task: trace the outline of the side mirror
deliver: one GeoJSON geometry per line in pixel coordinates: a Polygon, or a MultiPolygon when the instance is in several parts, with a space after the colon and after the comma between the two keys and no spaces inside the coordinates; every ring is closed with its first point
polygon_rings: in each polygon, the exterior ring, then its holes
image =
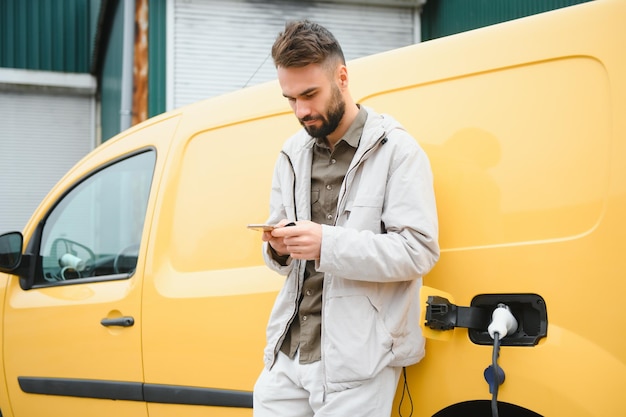
{"type": "Polygon", "coordinates": [[[11,232],[0,235],[0,272],[11,273],[18,269],[22,261],[23,239],[23,235],[19,232],[11,232]]]}

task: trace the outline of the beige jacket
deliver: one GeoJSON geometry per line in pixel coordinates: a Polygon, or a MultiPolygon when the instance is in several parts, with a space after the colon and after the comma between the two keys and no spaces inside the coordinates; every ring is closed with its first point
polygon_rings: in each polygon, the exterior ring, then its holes
{"type": "MultiPolygon", "coordinates": [[[[323,295],[322,322],[322,359],[327,391],[331,392],[356,386],[375,375],[386,366],[406,366],[418,362],[424,355],[424,341],[419,324],[419,292],[423,276],[433,267],[439,257],[437,215],[429,160],[417,142],[392,117],[380,115],[367,108],[368,115],[359,147],[343,182],[334,226],[323,226],[321,256],[316,269],[325,273],[323,295]]],[[[276,164],[271,191],[269,224],[285,218],[292,220],[310,220],[310,180],[313,139],[302,129],[287,141],[276,164]]],[[[285,267],[273,259],[267,242],[264,246],[264,257],[269,267],[288,277],[276,300],[267,327],[266,367],[271,368],[290,323],[295,317],[302,284],[305,262],[290,259],[285,267]]]]}

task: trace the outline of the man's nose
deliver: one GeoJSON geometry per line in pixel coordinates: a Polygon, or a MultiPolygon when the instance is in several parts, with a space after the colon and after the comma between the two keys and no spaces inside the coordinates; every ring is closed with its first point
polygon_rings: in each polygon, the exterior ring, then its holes
{"type": "Polygon", "coordinates": [[[311,111],[310,112],[310,107],[307,102],[301,101],[296,101],[294,110],[295,114],[298,119],[302,119],[310,115],[311,111]]]}

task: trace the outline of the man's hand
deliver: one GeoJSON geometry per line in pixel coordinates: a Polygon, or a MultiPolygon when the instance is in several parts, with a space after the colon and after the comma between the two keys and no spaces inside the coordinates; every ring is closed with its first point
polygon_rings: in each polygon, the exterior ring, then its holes
{"type": "MultiPolygon", "coordinates": [[[[287,248],[283,241],[283,237],[275,237],[272,235],[272,231],[264,231],[262,235],[262,240],[269,243],[273,250],[280,256],[285,256],[289,255],[287,248]]],[[[289,220],[285,219],[276,224],[275,228],[285,227],[284,226],[289,223],[289,220]]]]}
{"type": "Polygon", "coordinates": [[[269,242],[273,249],[280,255],[290,254],[292,258],[296,259],[311,260],[316,260],[320,258],[322,234],[322,225],[309,221],[298,221],[295,226],[283,227],[290,221],[284,220],[278,223],[277,227],[270,232],[264,232],[262,239],[269,242]]]}

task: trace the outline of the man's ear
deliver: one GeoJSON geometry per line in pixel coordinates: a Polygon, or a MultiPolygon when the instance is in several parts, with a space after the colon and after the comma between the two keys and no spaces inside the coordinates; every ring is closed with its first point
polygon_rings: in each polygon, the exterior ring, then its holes
{"type": "Polygon", "coordinates": [[[348,86],[348,78],[347,67],[344,65],[340,65],[338,69],[338,83],[341,88],[347,88],[348,86]]]}

